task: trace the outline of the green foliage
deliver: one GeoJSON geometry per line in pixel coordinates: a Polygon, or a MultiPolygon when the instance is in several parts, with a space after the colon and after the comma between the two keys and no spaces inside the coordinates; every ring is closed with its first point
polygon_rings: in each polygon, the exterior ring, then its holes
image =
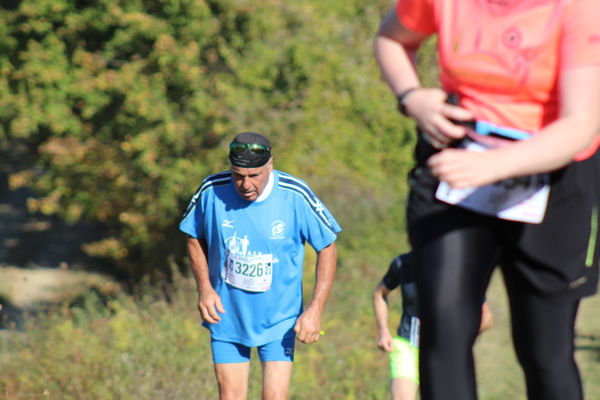
{"type": "Polygon", "coordinates": [[[4,372],[0,384],[2,398],[13,399],[32,396],[51,399],[150,399],[154,398],[187,399],[198,398],[197,394],[207,390],[214,392],[208,381],[197,378],[212,375],[212,365],[201,361],[210,360],[210,350],[196,312],[194,312],[192,294],[194,290],[192,281],[177,280],[181,287],[177,293],[172,293],[170,304],[158,290],[143,285],[135,297],[121,296],[104,305],[94,294],[88,295],[83,306],[77,308],[59,307],[39,319],[29,318],[25,334],[14,331],[12,337],[3,341],[1,365],[4,372]]]}
{"type": "Polygon", "coordinates": [[[0,139],[11,141],[25,137],[38,155],[38,169],[11,177],[11,183],[31,185],[41,196],[29,202],[31,210],[60,215],[68,222],[99,221],[106,227],[106,238],[83,247],[91,255],[109,258],[136,275],[162,266],[170,256],[183,254],[176,226],[182,210],[204,175],[226,169],[225,145],[238,131],[251,130],[267,133],[275,144],[276,168],[291,172],[308,181],[336,214],[346,231],[340,245],[348,250],[384,247],[394,251],[403,240],[402,200],[406,173],[411,164],[411,124],[395,112],[393,98],[379,77],[372,53],[372,41],[382,13],[391,5],[388,1],[308,1],[297,2],[234,0],[73,1],[61,0],[23,0],[17,9],[0,13],[0,139]]]}

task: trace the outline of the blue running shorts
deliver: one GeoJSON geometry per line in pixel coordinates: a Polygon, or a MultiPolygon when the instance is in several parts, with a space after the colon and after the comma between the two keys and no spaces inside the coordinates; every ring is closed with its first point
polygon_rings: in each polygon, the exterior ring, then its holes
{"type": "MultiPolygon", "coordinates": [[[[211,339],[211,346],[214,363],[236,363],[249,362],[252,348],[238,343],[220,341],[211,339]]],[[[293,362],[295,345],[295,334],[291,335],[287,335],[281,339],[256,347],[261,362],[270,361],[288,361],[293,362]]]]}

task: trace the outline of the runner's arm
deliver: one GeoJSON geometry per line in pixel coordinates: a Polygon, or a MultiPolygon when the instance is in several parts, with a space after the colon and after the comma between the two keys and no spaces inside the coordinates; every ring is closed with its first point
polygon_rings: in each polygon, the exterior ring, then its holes
{"type": "Polygon", "coordinates": [[[190,259],[192,271],[195,279],[199,296],[198,304],[198,308],[203,321],[210,323],[218,323],[221,319],[218,313],[225,313],[220,297],[214,290],[210,282],[209,275],[209,270],[207,258],[206,243],[195,238],[188,237],[187,244],[188,255],[190,259]]]}
{"type": "Polygon", "coordinates": [[[446,103],[447,94],[441,88],[422,88],[416,65],[416,54],[418,49],[429,36],[406,29],[398,19],[393,7],[383,19],[375,39],[374,48],[376,59],[383,78],[395,96],[399,95],[412,88],[419,88],[406,96],[404,104],[409,116],[413,118],[419,127],[428,134],[427,139],[436,147],[444,147],[452,141],[461,138],[466,134],[463,126],[453,124],[450,120],[457,120],[466,121],[474,118],[470,112],[460,107],[446,103]]]}
{"type": "Polygon", "coordinates": [[[426,36],[411,31],[407,29],[398,21],[394,8],[384,16],[375,39],[374,48],[376,59],[384,79],[394,94],[397,95],[408,89],[421,86],[416,66],[416,53],[420,45],[426,38],[426,36]]]}
{"type": "Polygon", "coordinates": [[[600,114],[597,110],[600,99],[600,66],[573,68],[561,74],[559,85],[561,109],[559,118],[545,127],[530,139],[516,142],[508,146],[484,152],[471,152],[461,149],[445,149],[429,158],[428,164],[435,176],[456,188],[461,188],[484,185],[504,179],[556,170],[570,163],[577,153],[587,148],[598,134],[600,130],[600,114]]]}
{"type": "Polygon", "coordinates": [[[308,306],[299,317],[294,328],[297,335],[298,340],[304,343],[310,343],[318,341],[321,333],[321,317],[330,292],[332,287],[336,270],[337,258],[337,250],[335,242],[317,252],[316,280],[312,298],[308,306]]]}
{"type": "Polygon", "coordinates": [[[390,290],[386,288],[383,282],[380,282],[375,289],[373,295],[373,305],[374,313],[378,334],[378,339],[377,346],[382,350],[389,352],[392,350],[392,336],[389,330],[388,323],[388,305],[387,300],[390,290]]]}
{"type": "Polygon", "coordinates": [[[494,325],[494,319],[493,314],[490,307],[489,306],[487,301],[483,303],[482,308],[481,322],[480,324],[479,333],[481,333],[486,330],[490,328],[494,325]]]}

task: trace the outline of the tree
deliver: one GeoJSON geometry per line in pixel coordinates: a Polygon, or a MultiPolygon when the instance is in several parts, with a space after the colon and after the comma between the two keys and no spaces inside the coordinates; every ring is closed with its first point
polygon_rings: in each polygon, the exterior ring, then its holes
{"type": "Polygon", "coordinates": [[[31,185],[41,196],[29,202],[32,210],[61,215],[67,222],[98,221],[106,227],[106,238],[83,247],[91,255],[108,258],[134,275],[165,268],[167,259],[182,255],[177,223],[189,198],[203,176],[226,168],[226,143],[239,131],[252,130],[265,133],[273,139],[278,168],[285,169],[309,181],[339,215],[348,232],[341,244],[349,249],[395,244],[402,228],[402,198],[404,191],[404,174],[411,165],[411,125],[395,113],[393,99],[379,78],[372,55],[371,44],[377,24],[390,3],[353,0],[282,2],[278,0],[98,0],[23,0],[15,9],[0,13],[0,137],[7,141],[26,140],[37,155],[38,167],[12,177],[13,183],[31,185]]]}

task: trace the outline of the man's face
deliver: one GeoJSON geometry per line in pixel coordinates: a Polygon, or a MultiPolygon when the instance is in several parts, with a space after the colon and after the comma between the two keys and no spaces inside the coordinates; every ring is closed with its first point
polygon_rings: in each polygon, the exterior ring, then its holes
{"type": "Polygon", "coordinates": [[[269,177],[272,170],[272,158],[264,166],[253,168],[245,168],[231,165],[230,170],[236,190],[243,199],[250,201],[255,201],[263,192],[268,182],[269,177]]]}

